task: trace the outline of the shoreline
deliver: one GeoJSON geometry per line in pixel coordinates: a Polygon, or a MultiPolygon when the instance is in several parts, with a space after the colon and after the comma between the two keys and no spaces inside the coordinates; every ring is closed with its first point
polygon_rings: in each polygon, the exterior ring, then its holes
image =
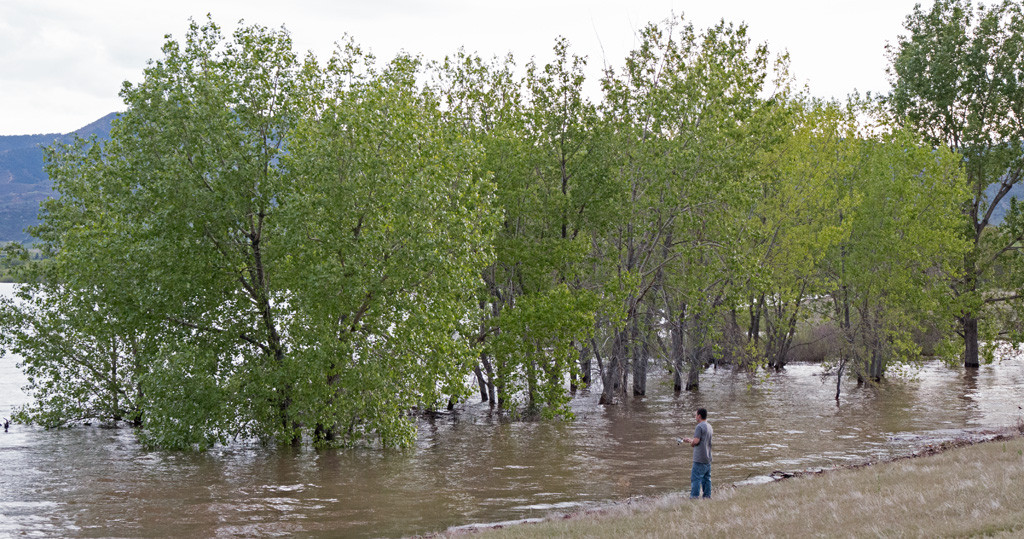
{"type": "MultiPolygon", "coordinates": [[[[768,474],[769,480],[761,482],[734,482],[719,488],[717,496],[708,502],[696,502],[701,504],[734,498],[737,492],[786,483],[802,479],[809,480],[845,472],[856,472],[879,467],[927,459],[968,447],[1014,441],[1024,446],[1024,421],[1016,425],[1000,427],[984,427],[955,436],[951,439],[928,443],[908,454],[885,459],[875,459],[828,468],[797,470],[776,470],[768,474]]],[[[532,536],[531,532],[550,524],[570,525],[574,522],[587,521],[597,522],[607,520],[623,519],[660,511],[670,511],[675,507],[692,503],[687,492],[680,491],[658,496],[637,496],[597,506],[564,513],[552,513],[544,517],[454,526],[443,531],[413,536],[419,538],[463,537],[471,535],[489,535],[493,532],[504,533],[514,536],[532,536]]]]}
{"type": "MultiPolygon", "coordinates": [[[[933,456],[954,449],[991,442],[1007,440],[1024,437],[1024,422],[1016,426],[994,427],[985,427],[972,431],[963,431],[970,436],[963,436],[928,444],[906,455],[899,455],[885,459],[876,459],[827,468],[792,471],[773,471],[770,475],[773,482],[781,481],[797,477],[813,476],[840,470],[853,470],[882,464],[899,462],[905,460],[933,456]]],[[[737,488],[749,485],[734,483],[724,488],[737,488]]]]}

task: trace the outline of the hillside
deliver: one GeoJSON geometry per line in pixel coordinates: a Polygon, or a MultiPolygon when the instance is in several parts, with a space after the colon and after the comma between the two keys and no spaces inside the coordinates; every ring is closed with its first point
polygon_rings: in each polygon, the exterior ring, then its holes
{"type": "Polygon", "coordinates": [[[95,134],[100,140],[109,138],[110,126],[117,113],[111,113],[71,133],[6,136],[0,136],[0,243],[7,241],[24,241],[30,239],[24,228],[35,224],[40,202],[51,195],[51,183],[43,168],[43,147],[56,143],[70,143],[76,135],[86,138],[95,134]]]}

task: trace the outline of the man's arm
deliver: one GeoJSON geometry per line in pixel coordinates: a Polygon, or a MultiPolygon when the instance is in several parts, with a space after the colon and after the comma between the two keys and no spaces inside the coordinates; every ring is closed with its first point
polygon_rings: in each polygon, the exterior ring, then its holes
{"type": "Polygon", "coordinates": [[[699,445],[704,432],[706,432],[706,429],[702,429],[698,426],[695,430],[695,436],[692,438],[684,438],[683,441],[693,446],[699,445]]]}

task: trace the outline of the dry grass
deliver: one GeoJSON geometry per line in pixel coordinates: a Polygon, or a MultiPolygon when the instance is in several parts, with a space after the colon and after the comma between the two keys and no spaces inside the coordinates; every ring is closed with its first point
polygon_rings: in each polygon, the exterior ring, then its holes
{"type": "Polygon", "coordinates": [[[798,329],[794,337],[792,345],[787,354],[787,362],[811,362],[820,363],[830,358],[838,357],[840,345],[839,340],[841,336],[839,329],[830,323],[811,326],[803,326],[798,329]]]}
{"type": "Polygon", "coordinates": [[[852,537],[873,536],[896,537],[952,537],[975,536],[1024,537],[1024,439],[1019,436],[946,450],[933,455],[797,477],[769,484],[720,489],[711,501],[691,501],[677,495],[573,515],[556,516],[542,523],[516,525],[479,532],[482,537],[764,537],[852,537]]]}

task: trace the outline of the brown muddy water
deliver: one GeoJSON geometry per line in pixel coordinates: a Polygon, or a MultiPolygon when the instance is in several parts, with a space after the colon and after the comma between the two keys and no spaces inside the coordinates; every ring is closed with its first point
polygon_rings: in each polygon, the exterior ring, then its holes
{"type": "MultiPolygon", "coordinates": [[[[598,393],[582,393],[573,401],[576,422],[510,422],[498,419],[475,400],[454,413],[420,421],[418,443],[408,451],[283,449],[238,444],[198,454],[143,450],[130,430],[83,427],[50,431],[19,425],[0,435],[0,536],[82,537],[255,536],[393,537],[442,531],[451,527],[537,518],[627,499],[689,490],[690,451],[673,440],[693,431],[693,409],[706,406],[716,434],[712,478],[716,485],[767,481],[772,471],[827,468],[908,454],[927,444],[974,434],[985,428],[1015,425],[1024,418],[1024,357],[1008,354],[973,375],[932,362],[905,374],[893,373],[881,387],[861,387],[845,382],[840,404],[834,401],[835,379],[816,365],[790,365],[782,372],[759,376],[723,368],[704,372],[699,393],[674,395],[667,375],[652,374],[647,398],[612,407],[597,405],[598,393]]],[[[0,416],[8,417],[13,406],[26,402],[15,357],[0,358],[0,416]]]]}

